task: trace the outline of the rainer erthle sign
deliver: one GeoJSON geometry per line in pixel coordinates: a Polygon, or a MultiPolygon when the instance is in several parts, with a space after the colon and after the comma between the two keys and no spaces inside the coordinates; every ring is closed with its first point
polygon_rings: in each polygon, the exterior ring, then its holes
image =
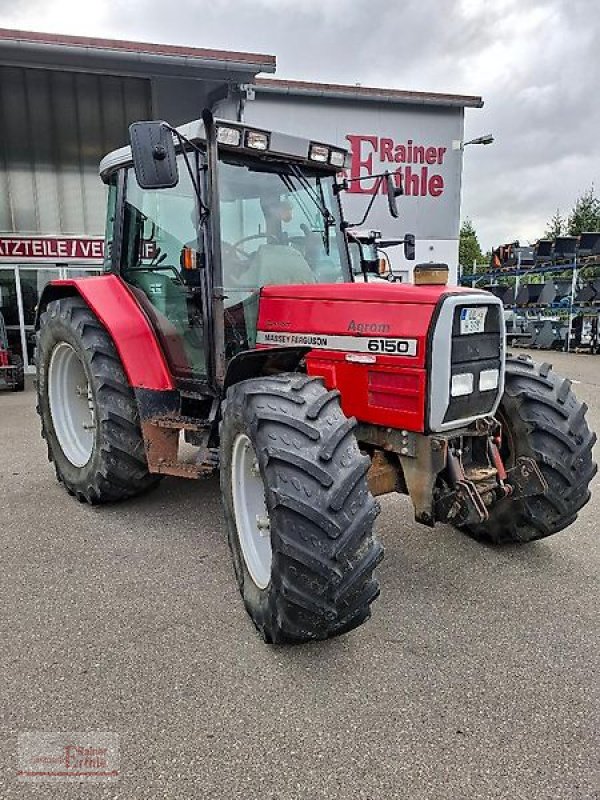
{"type": "MultiPolygon", "coordinates": [[[[447,148],[413,140],[397,141],[389,137],[382,137],[375,135],[350,135],[345,136],[350,143],[351,155],[351,165],[346,177],[356,178],[379,173],[386,170],[396,175],[396,183],[402,187],[406,196],[438,197],[444,193],[444,177],[436,170],[444,164],[447,148]]],[[[353,181],[349,182],[349,191],[353,193],[374,194],[374,182],[366,181],[353,181]]],[[[385,192],[383,184],[380,191],[385,192]]]]}

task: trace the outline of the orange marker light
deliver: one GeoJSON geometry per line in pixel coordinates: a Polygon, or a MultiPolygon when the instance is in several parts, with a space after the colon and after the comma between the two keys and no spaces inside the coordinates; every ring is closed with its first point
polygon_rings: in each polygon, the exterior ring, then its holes
{"type": "Polygon", "coordinates": [[[182,257],[182,265],[185,270],[194,270],[197,268],[197,264],[196,251],[189,247],[184,247],[182,257]]]}

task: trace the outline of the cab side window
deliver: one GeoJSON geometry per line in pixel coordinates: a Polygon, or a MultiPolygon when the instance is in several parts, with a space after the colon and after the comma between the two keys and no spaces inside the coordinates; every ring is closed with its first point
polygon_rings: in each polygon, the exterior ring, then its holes
{"type": "Polygon", "coordinates": [[[121,275],[128,283],[154,322],[173,370],[177,375],[187,378],[202,377],[205,373],[204,336],[204,318],[200,293],[196,291],[198,270],[184,270],[183,249],[189,248],[198,252],[202,250],[202,242],[197,235],[197,203],[192,183],[182,155],[179,155],[179,182],[175,188],[156,190],[142,190],[137,183],[133,168],[127,170],[123,225],[123,248],[121,256],[121,275]]]}

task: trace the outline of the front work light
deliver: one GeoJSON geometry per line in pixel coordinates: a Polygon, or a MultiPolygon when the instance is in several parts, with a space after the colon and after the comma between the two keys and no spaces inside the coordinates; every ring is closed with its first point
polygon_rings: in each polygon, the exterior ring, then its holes
{"type": "Polygon", "coordinates": [[[499,383],[499,369],[491,369],[489,370],[484,370],[480,373],[479,380],[479,391],[483,392],[486,391],[497,390],[499,383]]]}
{"type": "Polygon", "coordinates": [[[241,132],[238,128],[219,126],[217,129],[217,142],[220,144],[234,146],[239,146],[241,142],[241,132]]]}
{"type": "Polygon", "coordinates": [[[346,154],[342,151],[335,150],[331,150],[330,159],[330,163],[334,166],[339,168],[343,168],[345,164],[345,158],[346,154]]]}
{"type": "Polygon", "coordinates": [[[473,393],[474,385],[474,377],[473,373],[464,373],[462,374],[457,374],[452,376],[451,387],[451,397],[457,397],[466,396],[473,393]]]}
{"type": "Polygon", "coordinates": [[[246,147],[258,150],[265,151],[268,149],[269,142],[267,133],[251,130],[246,132],[245,143],[246,147]]]}
{"type": "Polygon", "coordinates": [[[329,148],[326,146],[318,144],[311,144],[309,151],[309,159],[318,162],[323,163],[327,163],[329,159],[329,148]]]}

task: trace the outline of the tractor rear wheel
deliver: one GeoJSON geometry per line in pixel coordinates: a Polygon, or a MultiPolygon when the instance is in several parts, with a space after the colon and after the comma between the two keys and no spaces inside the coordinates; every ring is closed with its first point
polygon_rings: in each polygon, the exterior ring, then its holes
{"type": "Polygon", "coordinates": [[[47,443],[49,460],[54,463],[57,477],[71,495],[91,504],[116,501],[133,496],[155,485],[160,477],[148,473],[147,464],[135,397],[126,377],[115,344],[82,298],[71,297],[50,302],[41,317],[36,350],[38,412],[41,418],[42,434],[47,443]]]}
{"type": "Polygon", "coordinates": [[[372,573],[384,554],[382,546],[373,538],[372,530],[379,508],[366,486],[369,458],[361,454],[353,433],[354,421],[343,416],[336,391],[327,391],[320,381],[297,373],[246,380],[228,389],[221,428],[221,484],[227,528],[236,576],[246,608],[264,640],[271,643],[295,643],[328,638],[354,629],[370,617],[370,605],[380,592],[372,573]]]}
{"type": "Polygon", "coordinates": [[[506,498],[492,508],[489,519],[484,523],[467,529],[473,537],[496,544],[509,543],[523,543],[546,537],[562,530],[574,522],[578,513],[590,498],[589,485],[597,470],[591,454],[597,437],[590,430],[586,421],[587,405],[578,401],[571,388],[571,382],[555,374],[550,365],[536,363],[526,355],[517,357],[507,356],[505,390],[498,412],[498,417],[503,429],[502,457],[508,469],[518,457],[526,456],[535,460],[549,486],[547,494],[515,499],[506,498]]]}

